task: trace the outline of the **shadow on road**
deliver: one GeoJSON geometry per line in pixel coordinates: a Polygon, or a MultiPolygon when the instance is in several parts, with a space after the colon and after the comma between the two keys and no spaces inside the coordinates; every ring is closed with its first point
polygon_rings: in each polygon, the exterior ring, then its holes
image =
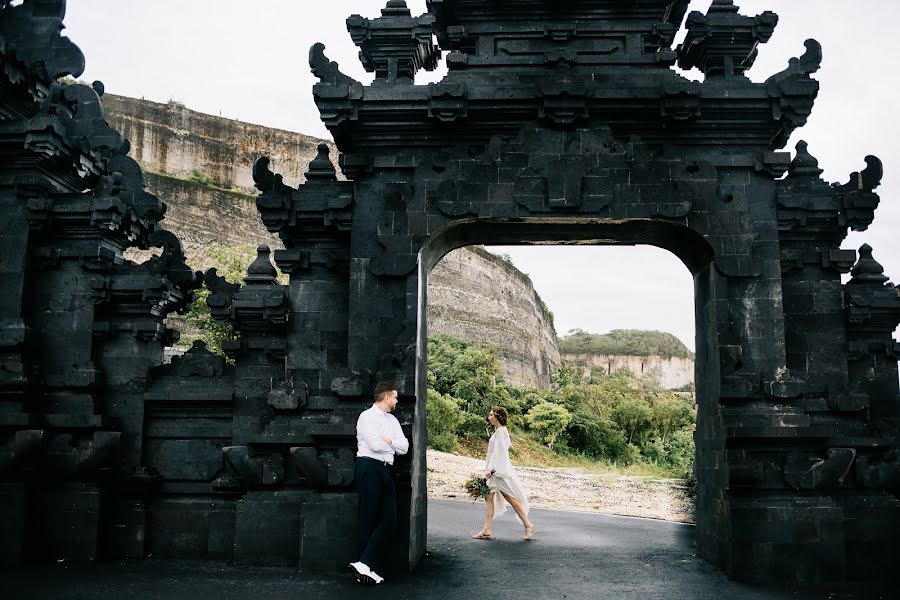
{"type": "Polygon", "coordinates": [[[429,503],[429,551],[415,573],[392,576],[385,584],[376,588],[360,586],[347,573],[315,574],[291,568],[251,567],[211,563],[154,559],[93,565],[51,565],[0,574],[0,598],[7,599],[127,600],[148,599],[182,600],[229,599],[272,600],[281,599],[326,600],[366,598],[465,600],[483,599],[580,598],[695,600],[818,599],[833,600],[894,597],[872,590],[799,592],[770,590],[729,581],[721,572],[694,555],[694,526],[676,523],[587,513],[535,510],[531,513],[539,531],[533,541],[520,541],[521,527],[510,514],[495,523],[495,540],[472,540],[469,536],[481,527],[483,504],[432,499],[429,503]]]}

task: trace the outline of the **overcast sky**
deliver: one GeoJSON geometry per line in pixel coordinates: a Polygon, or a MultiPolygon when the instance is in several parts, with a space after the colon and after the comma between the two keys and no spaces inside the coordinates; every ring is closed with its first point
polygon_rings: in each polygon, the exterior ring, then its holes
{"type": "MultiPolygon", "coordinates": [[[[108,92],[164,102],[174,98],[199,111],[330,139],[312,99],[307,49],[315,42],[324,42],[328,57],[339,62],[342,71],[367,84],[373,78],[359,65],[356,49],[346,31],[345,18],[354,13],[375,18],[387,0],[331,0],[327,2],[276,0],[68,0],[67,34],[84,52],[88,66],[82,79],[103,81],[108,92]]],[[[872,153],[883,160],[886,174],[878,191],[883,201],[868,232],[852,233],[843,247],[855,249],[867,241],[893,281],[900,281],[900,172],[898,93],[894,46],[895,24],[900,21],[900,1],[887,0],[737,0],[743,15],[754,15],[769,9],[779,14],[780,22],[771,41],[763,46],[749,77],[758,82],[785,68],[789,58],[804,53],[803,40],[813,37],[823,45],[823,68],[815,75],[822,87],[809,123],[795,134],[786,148],[792,150],[798,139],[807,140],[828,181],[845,183],[850,173],[865,168],[864,157],[872,153]]],[[[655,248],[643,247],[502,247],[493,250],[510,254],[515,264],[531,276],[536,288],[556,316],[556,329],[561,335],[573,327],[601,333],[616,328],[658,329],[672,332],[694,349],[693,289],[689,272],[672,254],[655,248]]],[[[425,0],[407,0],[414,15],[425,11],[425,0]]],[[[693,0],[690,9],[705,12],[712,0],[693,0]]],[[[443,70],[419,76],[419,83],[439,79],[443,70]]],[[[684,75],[698,80],[697,72],[684,75]]]]}

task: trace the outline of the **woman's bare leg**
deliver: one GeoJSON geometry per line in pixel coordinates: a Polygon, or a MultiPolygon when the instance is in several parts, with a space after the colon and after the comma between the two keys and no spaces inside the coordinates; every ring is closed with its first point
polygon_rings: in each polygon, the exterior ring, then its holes
{"type": "Polygon", "coordinates": [[[498,492],[494,491],[485,501],[485,520],[483,529],[472,537],[486,537],[492,535],[492,524],[494,513],[494,495],[498,492]]]}
{"type": "Polygon", "coordinates": [[[519,500],[505,493],[501,492],[506,500],[513,508],[524,525],[525,529],[525,539],[530,538],[535,529],[533,523],[529,520],[527,515],[524,511],[524,508],[519,500]]]}

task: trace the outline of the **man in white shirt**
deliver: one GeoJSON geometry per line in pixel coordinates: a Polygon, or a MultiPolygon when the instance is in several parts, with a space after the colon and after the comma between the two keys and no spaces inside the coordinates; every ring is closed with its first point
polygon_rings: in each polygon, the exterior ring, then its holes
{"type": "Polygon", "coordinates": [[[374,392],[374,405],[360,414],[357,423],[357,436],[358,450],[354,473],[354,481],[359,499],[359,527],[358,561],[350,564],[351,571],[361,584],[380,584],[384,580],[372,570],[377,557],[379,548],[396,527],[396,491],[391,471],[395,455],[403,455],[408,451],[409,443],[402,430],[399,421],[391,413],[399,403],[396,385],[388,383],[379,383],[374,392]]]}

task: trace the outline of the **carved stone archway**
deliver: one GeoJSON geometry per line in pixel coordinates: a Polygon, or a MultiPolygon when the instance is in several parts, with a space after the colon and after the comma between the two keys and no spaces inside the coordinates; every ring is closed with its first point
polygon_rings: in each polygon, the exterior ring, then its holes
{"type": "Polygon", "coordinates": [[[829,583],[890,578],[900,536],[897,350],[892,334],[900,319],[900,298],[867,245],[858,252],[839,248],[849,228],[864,230],[874,218],[882,165],[874,156],[844,184],[828,184],[803,142],[792,156],[779,150],[813,110],[821,52],[817,43],[764,83],[753,83],[743,75],[778,22],[773,13],[742,17],[731,0],[715,0],[707,13],[687,15],[685,42],[672,49],[688,0],[495,0],[428,0],[429,13],[413,18],[403,0],[389,0],[379,19],[349,18],[346,25],[375,81],[367,87],[340,72],[319,43],[310,50],[315,99],[340,151],[341,182],[323,145],[299,189],[288,188],[262,158],[254,168],[261,219],[286,245],[274,258],[291,282],[278,285],[267,247],[261,247],[241,286],[188,270],[178,240],[160,228],[165,204],[144,190],[141,169],[127,154],[128,144],[103,120],[102,84],[64,86],[56,78],[83,71],[83,55],[60,31],[66,4],[60,0],[0,1],[0,209],[5,218],[0,246],[7,292],[0,303],[0,561],[176,556],[327,568],[345,565],[352,553],[356,500],[351,488],[356,418],[378,380],[396,381],[412,450],[397,470],[403,534],[396,555],[414,566],[425,550],[423,301],[428,269],[447,251],[466,244],[565,241],[654,244],[677,254],[694,275],[698,339],[697,503],[699,552],[735,578],[759,581],[829,583]],[[174,341],[164,315],[188,307],[190,294],[205,282],[212,317],[233,324],[237,337],[223,346],[233,365],[198,344],[172,365],[161,366],[162,348],[174,341]],[[416,71],[435,67],[442,48],[450,70],[439,84],[413,85],[416,71]],[[121,257],[126,247],[162,246],[163,254],[140,266],[121,257]],[[674,63],[703,72],[704,82],[689,82],[670,69],[674,63]]]}

